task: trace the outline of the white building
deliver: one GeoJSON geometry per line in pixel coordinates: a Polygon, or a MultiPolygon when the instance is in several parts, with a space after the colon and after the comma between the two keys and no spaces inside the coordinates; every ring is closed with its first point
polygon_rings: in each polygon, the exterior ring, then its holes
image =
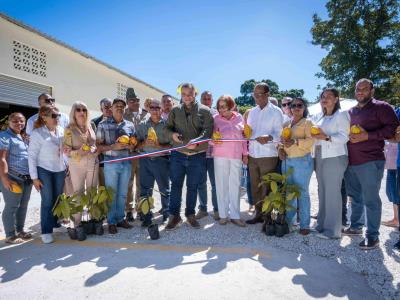
{"type": "Polygon", "coordinates": [[[86,103],[91,111],[93,118],[99,114],[99,100],[106,97],[113,99],[117,97],[125,99],[125,95],[127,87],[133,87],[137,95],[143,102],[145,98],[150,97],[160,99],[165,92],[122,71],[49,36],[19,22],[5,15],[0,13],[0,118],[14,111],[22,111],[27,117],[37,112],[38,103],[37,98],[42,93],[48,93],[56,99],[56,105],[63,113],[69,113],[72,103],[78,100],[86,103]]]}

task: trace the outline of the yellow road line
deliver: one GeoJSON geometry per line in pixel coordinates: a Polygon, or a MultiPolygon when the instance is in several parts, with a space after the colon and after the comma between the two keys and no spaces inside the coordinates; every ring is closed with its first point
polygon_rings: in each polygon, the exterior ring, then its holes
{"type": "MultiPolygon", "coordinates": [[[[107,247],[119,249],[144,250],[168,251],[185,252],[195,253],[208,251],[206,252],[229,254],[236,254],[256,256],[260,257],[271,258],[271,254],[265,251],[244,247],[227,247],[205,246],[196,246],[174,245],[151,244],[118,242],[103,242],[86,240],[81,242],[72,240],[62,239],[57,239],[54,244],[69,245],[79,246],[94,247],[107,247]]],[[[34,239],[33,242],[35,244],[41,244],[40,239],[34,239]]]]}

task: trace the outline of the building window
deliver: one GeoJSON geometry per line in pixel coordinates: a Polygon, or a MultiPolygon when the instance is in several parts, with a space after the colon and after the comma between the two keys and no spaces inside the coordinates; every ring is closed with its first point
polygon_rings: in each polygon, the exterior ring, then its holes
{"type": "Polygon", "coordinates": [[[127,98],[126,97],[126,93],[128,88],[129,87],[121,83],[117,83],[117,97],[123,99],[127,98]]]}
{"type": "Polygon", "coordinates": [[[14,69],[19,70],[34,74],[35,75],[43,77],[47,77],[47,72],[46,74],[47,66],[47,56],[45,52],[39,50],[18,41],[13,41],[13,47],[14,69]]]}

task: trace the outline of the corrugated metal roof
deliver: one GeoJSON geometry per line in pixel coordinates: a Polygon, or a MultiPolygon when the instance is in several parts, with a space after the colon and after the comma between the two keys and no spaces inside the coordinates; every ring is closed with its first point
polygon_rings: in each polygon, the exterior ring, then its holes
{"type": "Polygon", "coordinates": [[[47,39],[59,45],[77,53],[88,59],[90,59],[100,64],[104,65],[104,66],[117,72],[132,79],[145,85],[163,94],[168,94],[168,93],[157,88],[131,75],[115,67],[96,58],[69,45],[51,36],[41,32],[31,27],[26,25],[19,21],[12,18],[1,12],[0,13],[0,17],[12,23],[29,31],[47,39]]]}

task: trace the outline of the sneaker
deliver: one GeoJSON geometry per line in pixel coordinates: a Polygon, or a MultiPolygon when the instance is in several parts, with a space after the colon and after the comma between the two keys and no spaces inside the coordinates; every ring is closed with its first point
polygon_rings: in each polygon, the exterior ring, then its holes
{"type": "Polygon", "coordinates": [[[230,221],[226,218],[220,218],[219,223],[221,225],[225,225],[230,221]]]}
{"type": "Polygon", "coordinates": [[[109,224],[108,226],[108,230],[110,234],[116,234],[118,233],[117,226],[113,224],[109,224]]]}
{"type": "Polygon", "coordinates": [[[195,219],[198,220],[207,216],[208,216],[208,212],[201,210],[199,210],[195,216],[195,219]]]}
{"type": "Polygon", "coordinates": [[[170,231],[176,229],[176,227],[182,223],[182,219],[179,215],[175,216],[176,215],[170,215],[169,218],[168,223],[165,228],[165,230],[170,231]]]}
{"type": "Polygon", "coordinates": [[[231,222],[235,225],[236,225],[240,227],[246,227],[246,223],[242,220],[240,219],[231,219],[231,222]]]}
{"type": "Polygon", "coordinates": [[[220,219],[220,217],[218,211],[214,211],[213,215],[213,219],[216,221],[219,221],[220,219]]]}
{"type": "Polygon", "coordinates": [[[360,249],[365,250],[371,250],[375,248],[379,247],[379,239],[374,240],[368,239],[364,239],[359,245],[360,249]]]}
{"type": "Polygon", "coordinates": [[[27,233],[27,232],[22,231],[17,233],[17,237],[22,239],[24,240],[28,240],[32,238],[32,234],[31,233],[27,233]]]}
{"type": "Polygon", "coordinates": [[[128,221],[124,219],[123,221],[117,223],[117,227],[121,227],[127,229],[129,229],[133,227],[128,221]]]}
{"type": "Polygon", "coordinates": [[[20,244],[24,242],[25,241],[21,238],[17,236],[11,236],[13,237],[9,237],[5,239],[5,243],[12,244],[20,244]]]}
{"type": "Polygon", "coordinates": [[[52,234],[43,234],[41,235],[42,241],[44,244],[48,244],[54,242],[54,239],[52,234]]]}
{"type": "Polygon", "coordinates": [[[199,229],[200,227],[200,225],[196,219],[195,215],[190,215],[186,217],[186,222],[192,227],[196,229],[199,229]]]}
{"type": "Polygon", "coordinates": [[[134,222],[135,218],[134,220],[133,213],[131,212],[127,212],[126,215],[125,220],[126,218],[126,221],[130,222],[134,222]]]}
{"type": "Polygon", "coordinates": [[[362,234],[362,230],[357,229],[353,229],[349,227],[350,228],[348,228],[344,230],[342,230],[342,234],[348,236],[361,236],[362,234]]]}

